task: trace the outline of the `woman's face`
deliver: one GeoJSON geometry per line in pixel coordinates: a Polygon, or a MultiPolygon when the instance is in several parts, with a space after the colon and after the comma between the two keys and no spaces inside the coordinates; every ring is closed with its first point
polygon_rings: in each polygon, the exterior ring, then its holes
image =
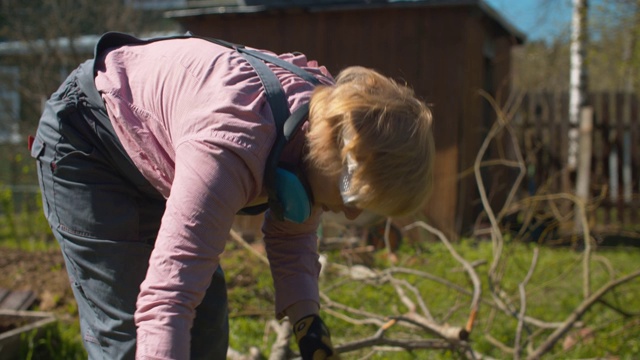
{"type": "Polygon", "coordinates": [[[363,210],[353,206],[344,205],[339,189],[339,174],[334,176],[326,175],[312,165],[307,165],[307,179],[313,195],[315,207],[320,207],[325,211],[330,211],[336,213],[343,212],[346,218],[350,220],[353,220],[357,218],[363,210]]]}

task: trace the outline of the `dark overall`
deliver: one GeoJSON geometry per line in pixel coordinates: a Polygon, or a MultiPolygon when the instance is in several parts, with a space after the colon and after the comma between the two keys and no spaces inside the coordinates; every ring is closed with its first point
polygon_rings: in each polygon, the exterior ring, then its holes
{"type": "MultiPolygon", "coordinates": [[[[165,207],[165,200],[140,173],[125,153],[111,126],[104,104],[94,84],[93,60],[88,60],[73,72],[47,102],[31,150],[32,155],[37,161],[45,215],[62,250],[73,291],[78,304],[82,337],[90,359],[131,359],[135,358],[136,328],[133,318],[140,285],[146,275],[149,259],[165,207]]],[[[228,343],[227,297],[223,271],[219,267],[202,302],[196,309],[196,314],[191,333],[191,359],[225,359],[228,343]]],[[[100,43],[95,54],[98,59],[100,43]]]]}

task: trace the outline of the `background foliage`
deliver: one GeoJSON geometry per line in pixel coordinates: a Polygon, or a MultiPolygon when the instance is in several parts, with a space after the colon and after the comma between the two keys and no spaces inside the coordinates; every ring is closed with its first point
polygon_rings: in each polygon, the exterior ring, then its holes
{"type": "MultiPolygon", "coordinates": [[[[53,46],[55,39],[116,30],[139,34],[146,32],[174,29],[175,25],[162,18],[161,13],[149,11],[141,12],[126,6],[120,1],[66,0],[42,0],[32,1],[9,0],[0,2],[0,39],[15,41],[45,40],[44,50],[37,50],[35,58],[20,63],[22,77],[19,90],[26,104],[21,110],[20,127],[24,134],[32,133],[39,117],[41,103],[58,85],[65,70],[70,70],[87,57],[72,47],[70,52],[62,52],[53,46]]],[[[640,43],[640,0],[603,0],[591,9],[588,63],[591,90],[622,90],[638,92],[640,85],[640,43]]],[[[24,146],[6,146],[0,150],[0,246],[38,251],[56,247],[44,219],[38,192],[29,190],[35,183],[35,166],[24,146]]],[[[273,317],[274,295],[268,268],[241,248],[231,243],[222,261],[228,277],[231,326],[231,347],[245,353],[252,347],[267,349],[276,337],[267,324],[273,317]]],[[[566,350],[559,344],[553,349],[551,358],[640,357],[640,283],[637,279],[626,286],[608,294],[586,314],[581,323],[592,334],[566,350]]],[[[528,314],[547,321],[559,321],[569,316],[581,300],[580,252],[568,247],[558,248],[542,247],[540,251],[540,262],[527,288],[528,314]]],[[[567,90],[569,75],[569,38],[567,32],[548,42],[531,42],[515,50],[513,82],[516,90],[567,90]]],[[[392,264],[385,251],[372,253],[366,261],[349,257],[341,249],[326,252],[331,264],[366,264],[370,269],[382,271],[393,265],[425,271],[464,287],[469,287],[469,280],[442,244],[435,242],[412,244],[405,241],[397,254],[399,260],[392,264]]],[[[406,304],[399,300],[393,289],[382,285],[374,279],[356,280],[344,276],[341,267],[329,266],[322,277],[322,288],[329,296],[355,308],[389,316],[406,311],[406,304]]],[[[484,297],[475,332],[471,339],[474,349],[499,359],[513,355],[495,344],[513,345],[517,318],[501,313],[490,306],[489,290],[484,283],[484,297]]],[[[63,321],[51,331],[48,342],[35,343],[25,338],[25,358],[66,359],[86,357],[80,345],[75,308],[71,306],[56,310],[63,321]]],[[[417,287],[438,321],[459,324],[466,320],[469,300],[467,295],[414,275],[403,275],[403,279],[417,287]]],[[[600,249],[593,259],[592,281],[595,289],[610,279],[637,269],[638,250],[634,248],[600,249]]],[[[518,303],[518,285],[528,270],[533,245],[509,240],[505,252],[503,291],[514,303],[518,303]]],[[[374,347],[348,354],[347,359],[391,359],[455,358],[460,355],[449,350],[421,350],[399,352],[374,347]]],[[[487,263],[493,256],[490,242],[482,239],[466,239],[456,244],[457,251],[467,259],[478,263],[477,270],[484,280],[487,276],[487,263]]],[[[334,335],[334,342],[339,344],[376,332],[376,327],[370,324],[356,325],[325,312],[324,316],[334,335]]],[[[391,336],[424,338],[430,335],[393,328],[391,336]]],[[[528,333],[534,340],[543,338],[550,330],[542,330],[537,333],[528,333]]]]}

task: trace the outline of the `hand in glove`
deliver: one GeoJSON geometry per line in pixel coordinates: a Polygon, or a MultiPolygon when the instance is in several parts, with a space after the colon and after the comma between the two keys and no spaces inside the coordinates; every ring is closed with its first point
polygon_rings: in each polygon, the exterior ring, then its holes
{"type": "Polygon", "coordinates": [[[303,360],[339,360],[340,358],[335,351],[331,342],[330,334],[328,329],[324,323],[318,315],[309,315],[299,320],[294,326],[294,333],[300,350],[301,356],[303,360]]]}

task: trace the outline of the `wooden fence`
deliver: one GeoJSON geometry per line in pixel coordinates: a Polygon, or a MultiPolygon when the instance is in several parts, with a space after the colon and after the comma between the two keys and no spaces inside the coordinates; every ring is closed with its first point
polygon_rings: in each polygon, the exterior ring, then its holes
{"type": "MultiPolygon", "coordinates": [[[[617,231],[630,230],[640,233],[640,103],[637,95],[629,93],[609,92],[589,94],[589,100],[593,110],[593,121],[590,189],[592,198],[597,206],[590,214],[591,220],[595,226],[606,231],[617,231]]],[[[526,186],[529,193],[544,191],[548,193],[557,192],[572,192],[575,187],[575,173],[567,170],[569,124],[568,119],[568,93],[528,93],[524,98],[515,122],[529,166],[529,177],[526,186]]]]}

